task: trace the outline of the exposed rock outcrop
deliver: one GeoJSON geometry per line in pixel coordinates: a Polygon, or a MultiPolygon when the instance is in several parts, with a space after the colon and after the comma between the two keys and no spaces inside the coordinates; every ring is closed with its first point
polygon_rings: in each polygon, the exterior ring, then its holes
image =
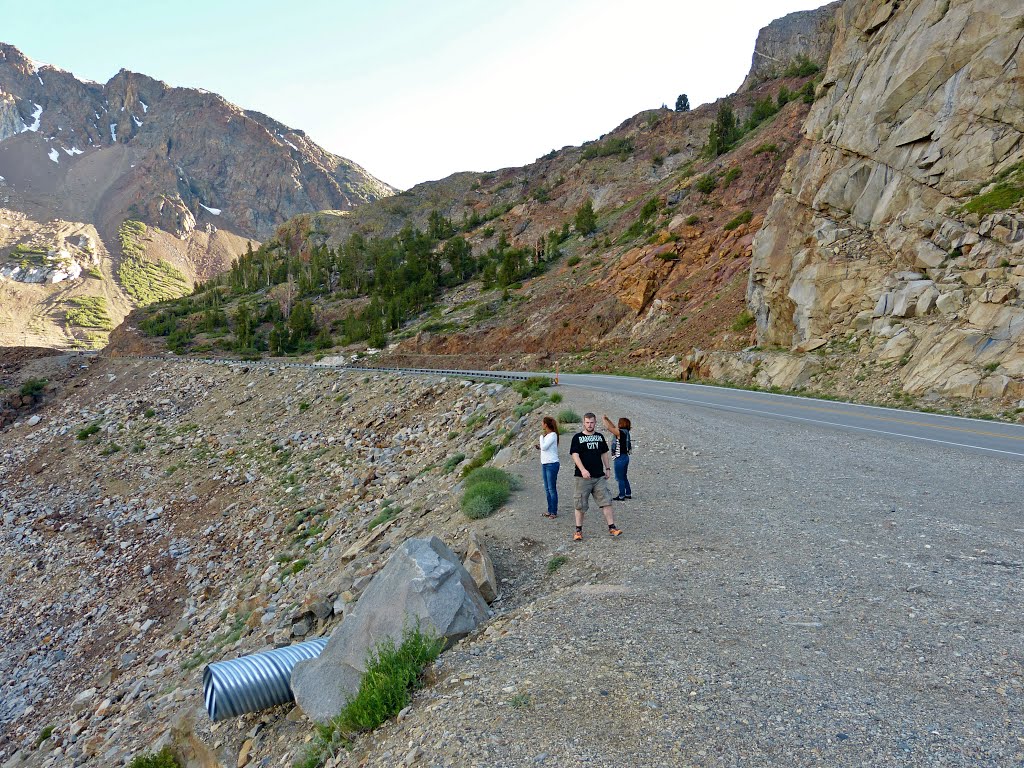
{"type": "Polygon", "coordinates": [[[842,3],[838,0],[817,9],[792,13],[774,21],[760,30],[752,57],[751,68],[739,89],[740,93],[749,90],[765,80],[780,76],[788,67],[802,58],[824,68],[832,48],[836,13],[842,3]]]}
{"type": "Polygon", "coordinates": [[[1019,74],[1024,63],[1024,6],[1013,0],[975,0],[959,3],[930,0],[904,4],[874,0],[849,0],[837,16],[836,41],[818,98],[804,125],[805,141],[792,159],[755,243],[747,298],[756,316],[759,343],[787,347],[815,337],[835,338],[862,330],[872,336],[870,355],[888,357],[898,345],[903,391],[919,394],[1020,398],[1024,391],[1024,216],[1015,205],[979,214],[960,207],[1024,160],[1024,105],[1019,74]]]}

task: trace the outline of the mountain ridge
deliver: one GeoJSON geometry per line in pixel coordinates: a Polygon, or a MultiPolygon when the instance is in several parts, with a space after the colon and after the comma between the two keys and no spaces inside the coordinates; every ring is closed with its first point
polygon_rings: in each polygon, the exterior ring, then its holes
{"type": "Polygon", "coordinates": [[[154,78],[122,69],[105,83],[83,82],[65,70],[33,61],[12,45],[0,42],[0,210],[6,211],[0,237],[0,289],[8,298],[10,325],[0,333],[0,343],[38,343],[59,347],[104,343],[103,330],[70,327],[59,308],[78,295],[104,297],[114,325],[140,300],[119,276],[125,256],[118,233],[125,220],[141,221],[152,234],[142,245],[139,258],[157,265],[165,261],[189,287],[224,270],[250,240],[259,243],[293,215],[322,208],[347,210],[396,191],[350,160],[327,152],[301,132],[254,110],[245,110],[203,89],[173,87],[154,78]],[[57,235],[64,230],[88,239],[88,251],[57,235]],[[89,274],[97,274],[102,285],[91,282],[89,274]]]}

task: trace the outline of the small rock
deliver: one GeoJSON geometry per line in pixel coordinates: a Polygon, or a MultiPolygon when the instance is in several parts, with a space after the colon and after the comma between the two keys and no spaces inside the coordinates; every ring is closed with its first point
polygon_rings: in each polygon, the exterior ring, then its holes
{"type": "Polygon", "coordinates": [[[243,744],[238,757],[237,764],[237,768],[242,768],[249,763],[250,754],[253,744],[253,739],[247,739],[243,744]]]}

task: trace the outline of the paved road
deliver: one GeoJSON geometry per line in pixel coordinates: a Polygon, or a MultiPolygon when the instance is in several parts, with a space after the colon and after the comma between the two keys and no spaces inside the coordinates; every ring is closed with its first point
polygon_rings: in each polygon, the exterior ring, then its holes
{"type": "Polygon", "coordinates": [[[1000,455],[1018,461],[1024,461],[1024,426],[997,422],[837,402],[769,393],[699,385],[600,375],[563,374],[559,381],[567,385],[610,393],[643,397],[666,402],[748,414],[761,417],[814,424],[822,427],[868,433],[900,439],[923,442],[1000,455]]]}

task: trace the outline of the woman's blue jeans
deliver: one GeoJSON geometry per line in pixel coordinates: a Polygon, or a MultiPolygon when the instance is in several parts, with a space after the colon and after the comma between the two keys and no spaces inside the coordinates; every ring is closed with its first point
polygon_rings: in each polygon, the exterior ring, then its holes
{"type": "Polygon", "coordinates": [[[618,485],[618,494],[620,497],[631,496],[631,487],[627,475],[629,463],[630,455],[621,455],[614,458],[614,465],[613,463],[614,472],[618,485]]]}
{"type": "Polygon", "coordinates": [[[557,462],[541,464],[547,501],[547,510],[549,515],[556,515],[558,511],[557,476],[560,465],[558,461],[557,462]]]}

